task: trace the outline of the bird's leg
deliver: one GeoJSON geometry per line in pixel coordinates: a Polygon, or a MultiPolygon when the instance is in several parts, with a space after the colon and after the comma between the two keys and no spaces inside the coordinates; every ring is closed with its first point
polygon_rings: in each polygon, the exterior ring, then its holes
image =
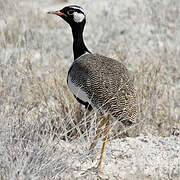
{"type": "MultiPolygon", "coordinates": [[[[97,140],[99,137],[101,133],[101,129],[102,127],[106,122],[107,121],[103,118],[100,123],[96,132],[96,136],[93,141],[93,142],[90,147],[90,151],[91,150],[96,146],[97,140]]],[[[101,116],[102,118],[102,113],[101,116]]]]}
{"type": "Polygon", "coordinates": [[[106,123],[105,132],[105,136],[102,148],[101,153],[101,154],[98,166],[96,167],[98,168],[102,165],[103,157],[105,149],[105,147],[108,137],[108,135],[110,131],[110,114],[108,114],[106,123]]]}

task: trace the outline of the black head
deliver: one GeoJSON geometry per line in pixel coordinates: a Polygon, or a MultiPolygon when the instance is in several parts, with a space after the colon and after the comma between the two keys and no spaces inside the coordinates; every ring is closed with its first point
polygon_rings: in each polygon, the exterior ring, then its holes
{"type": "Polygon", "coordinates": [[[71,6],[67,6],[62,9],[61,10],[48,12],[48,14],[55,14],[59,16],[63,19],[71,26],[73,37],[73,45],[74,59],[76,59],[85,53],[87,52],[91,53],[90,52],[87,48],[84,43],[83,36],[83,32],[84,26],[86,22],[86,16],[84,10],[79,6],[73,5],[69,5],[71,6]]]}
{"type": "Polygon", "coordinates": [[[51,11],[47,13],[50,14],[55,14],[59,16],[67,22],[71,27],[80,25],[81,26],[85,24],[86,20],[86,16],[83,9],[79,6],[73,5],[69,5],[71,6],[67,6],[60,10],[56,11],[51,11]]]}

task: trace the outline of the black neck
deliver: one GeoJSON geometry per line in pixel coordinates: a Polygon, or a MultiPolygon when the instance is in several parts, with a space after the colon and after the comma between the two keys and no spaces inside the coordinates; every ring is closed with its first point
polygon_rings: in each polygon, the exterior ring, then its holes
{"type": "Polygon", "coordinates": [[[84,27],[83,26],[81,27],[76,27],[72,28],[73,40],[73,46],[74,60],[75,60],[82,55],[87,52],[90,52],[85,45],[83,38],[83,31],[84,27]]]}

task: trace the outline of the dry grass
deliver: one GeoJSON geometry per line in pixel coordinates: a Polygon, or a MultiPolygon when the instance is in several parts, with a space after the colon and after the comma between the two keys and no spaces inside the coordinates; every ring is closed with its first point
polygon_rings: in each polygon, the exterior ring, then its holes
{"type": "MultiPolygon", "coordinates": [[[[66,78],[70,62],[66,61],[71,58],[69,43],[70,43],[69,34],[65,32],[65,26],[60,22],[54,27],[57,22],[56,18],[49,20],[47,16],[43,15],[41,11],[31,9],[23,14],[17,10],[18,6],[15,1],[12,4],[10,0],[6,4],[1,1],[2,12],[2,25],[0,29],[0,47],[1,51],[0,58],[0,144],[1,148],[0,152],[0,179],[8,179],[10,176],[17,180],[20,172],[22,177],[28,174],[33,174],[31,178],[36,177],[37,173],[40,177],[54,177],[59,173],[68,168],[68,164],[62,165],[66,158],[70,153],[60,155],[58,160],[52,153],[56,153],[56,145],[50,146],[54,139],[63,140],[74,143],[77,139],[81,142],[86,142],[83,149],[87,151],[89,145],[95,135],[97,124],[97,117],[95,113],[89,113],[80,105],[76,101],[68,89],[66,82],[66,78]],[[13,17],[9,16],[9,12],[13,12],[13,17]],[[52,172],[48,172],[48,168],[52,170],[52,172]]],[[[132,71],[137,92],[139,110],[138,117],[139,123],[135,128],[135,130],[159,136],[169,136],[173,134],[179,135],[178,130],[180,129],[179,114],[179,106],[178,85],[180,74],[178,67],[178,60],[180,55],[178,49],[175,50],[168,47],[168,42],[164,38],[163,50],[147,56],[138,56],[132,71]]],[[[111,44],[114,48],[113,52],[118,59],[124,59],[123,63],[129,65],[128,56],[128,43],[124,49],[119,50],[116,44],[111,44]]],[[[151,21],[157,23],[161,28],[161,22],[155,20],[165,21],[159,17],[157,6],[153,9],[152,5],[148,12],[155,11],[155,13],[151,14],[151,21]]],[[[178,24],[172,17],[177,16],[171,8],[165,20],[171,26],[178,24]]],[[[127,39],[132,40],[132,36],[125,35],[127,39]]],[[[168,40],[172,38],[169,31],[168,40]]],[[[171,29],[162,25],[166,29],[170,31],[171,29]]],[[[104,29],[104,36],[108,32],[104,29]]],[[[94,44],[93,40],[88,44],[94,44]]],[[[163,39],[158,40],[159,44],[163,39]]],[[[120,135],[122,131],[118,129],[120,135]]],[[[137,42],[135,38],[133,42],[137,42]]],[[[102,26],[106,23],[101,23],[102,26]]],[[[104,45],[104,42],[99,43],[104,45]]]]}
{"type": "Polygon", "coordinates": [[[149,61],[147,58],[139,67],[138,65],[135,75],[135,84],[138,91],[139,113],[140,119],[144,121],[143,124],[142,131],[146,133],[148,133],[159,136],[168,136],[172,135],[172,133],[173,127],[177,127],[178,123],[178,120],[174,111],[175,109],[174,98],[175,100],[174,94],[167,83],[167,79],[165,75],[164,74],[163,65],[158,59],[149,61]]]}

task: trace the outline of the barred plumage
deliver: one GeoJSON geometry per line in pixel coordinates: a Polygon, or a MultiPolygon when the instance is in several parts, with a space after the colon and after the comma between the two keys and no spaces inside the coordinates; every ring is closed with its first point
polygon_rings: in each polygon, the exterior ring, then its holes
{"type": "MultiPolygon", "coordinates": [[[[72,63],[72,66],[69,71],[68,76],[68,82],[70,89],[74,95],[83,101],[88,103],[92,106],[97,109],[102,109],[108,112],[117,119],[124,119],[134,122],[136,118],[136,96],[134,88],[132,81],[129,76],[127,68],[121,63],[113,59],[109,58],[96,54],[85,54],[72,63]],[[86,97],[82,95],[82,91],[86,96],[86,97]]],[[[122,121],[125,123],[127,121],[122,121]]]]}

